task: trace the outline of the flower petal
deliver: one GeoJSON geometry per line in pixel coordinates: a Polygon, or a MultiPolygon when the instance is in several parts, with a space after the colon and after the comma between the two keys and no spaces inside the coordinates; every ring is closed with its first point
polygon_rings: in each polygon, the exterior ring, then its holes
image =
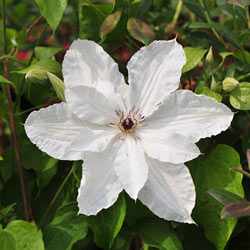
{"type": "Polygon", "coordinates": [[[119,93],[125,97],[127,94],[127,89],[128,87],[124,80],[123,76],[118,69],[118,65],[114,61],[103,49],[103,48],[96,43],[92,41],[86,40],[77,40],[72,43],[64,58],[63,65],[63,72],[64,80],[66,87],[83,86],[87,86],[96,87],[99,91],[104,90],[108,88],[115,91],[119,93]]]}
{"type": "Polygon", "coordinates": [[[162,130],[171,133],[176,133],[182,135],[188,139],[189,141],[196,142],[201,138],[209,137],[213,135],[216,135],[228,128],[233,118],[233,113],[226,105],[219,103],[214,99],[203,95],[197,95],[188,90],[180,90],[169,95],[162,105],[155,112],[152,116],[147,118],[147,129],[154,129],[155,131],[162,130]]]}
{"type": "Polygon", "coordinates": [[[79,151],[84,152],[82,151],[99,152],[104,151],[110,142],[119,132],[120,131],[106,126],[100,126],[100,129],[96,130],[98,129],[83,128],[77,138],[73,141],[69,147],[70,150],[75,151],[79,151]]]}
{"type": "Polygon", "coordinates": [[[135,105],[135,110],[140,109],[140,113],[144,116],[151,115],[159,103],[161,103],[166,96],[178,88],[181,74],[182,68],[186,61],[184,50],[181,45],[177,43],[175,39],[168,41],[154,41],[149,46],[141,48],[131,59],[128,64],[129,83],[130,97],[132,105],[135,105]]]}
{"type": "Polygon", "coordinates": [[[79,133],[83,128],[84,124],[82,121],[69,111],[67,103],[61,103],[59,104],[55,104],[46,108],[41,109],[38,111],[33,111],[28,117],[25,123],[25,130],[27,135],[31,141],[33,143],[41,150],[45,152],[49,155],[55,158],[62,160],[79,160],[83,158],[83,153],[69,150],[70,145],[79,134],[79,133]]]}
{"type": "Polygon", "coordinates": [[[116,110],[124,111],[125,109],[121,97],[114,92],[110,92],[109,98],[105,97],[101,92],[94,88],[85,86],[77,86],[75,87],[66,89],[65,94],[66,99],[70,107],[74,114],[78,116],[81,120],[88,121],[96,124],[105,125],[112,122],[117,123],[120,121],[119,116],[116,114],[116,110]]]}
{"type": "Polygon", "coordinates": [[[124,140],[120,140],[120,147],[117,153],[122,157],[120,162],[114,166],[117,175],[124,188],[131,198],[137,199],[138,193],[146,182],[148,174],[148,170],[147,165],[145,161],[144,151],[143,150],[140,142],[135,140],[132,136],[128,135],[124,140]]]}
{"type": "Polygon", "coordinates": [[[95,215],[104,208],[110,207],[117,199],[119,195],[123,188],[115,174],[114,167],[115,164],[119,164],[120,158],[121,158],[119,154],[117,154],[117,148],[115,143],[109,145],[105,151],[97,153],[89,153],[86,157],[83,167],[82,178],[80,187],[78,191],[78,199],[79,213],[90,215],[95,215]]]}
{"type": "Polygon", "coordinates": [[[150,209],[158,216],[167,220],[172,220],[180,222],[190,223],[194,223],[191,217],[191,213],[193,208],[195,204],[195,190],[193,182],[190,174],[187,167],[183,164],[162,163],[158,161],[148,157],[146,159],[148,166],[149,170],[148,177],[147,181],[142,189],[139,193],[138,197],[140,201],[150,209]]]}
{"type": "Polygon", "coordinates": [[[193,159],[197,157],[200,153],[199,149],[194,143],[187,141],[187,139],[182,136],[178,134],[168,133],[164,131],[152,129],[151,130],[146,127],[140,131],[139,130],[137,134],[141,141],[144,150],[147,155],[153,158],[163,162],[169,162],[177,164],[185,162],[193,159]]]}

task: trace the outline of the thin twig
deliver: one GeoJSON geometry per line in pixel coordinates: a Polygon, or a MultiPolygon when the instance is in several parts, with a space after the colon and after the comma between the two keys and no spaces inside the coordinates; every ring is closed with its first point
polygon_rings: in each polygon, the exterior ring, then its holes
{"type": "Polygon", "coordinates": [[[35,25],[40,21],[43,16],[44,15],[40,15],[30,26],[26,31],[27,35],[33,27],[35,25]]]}
{"type": "Polygon", "coordinates": [[[45,219],[46,218],[49,211],[53,205],[61,191],[66,183],[73,172],[73,165],[71,169],[60,186],[53,198],[45,212],[38,226],[38,229],[42,227],[41,226],[43,223],[45,219]]]}
{"type": "Polygon", "coordinates": [[[246,14],[247,18],[248,28],[250,28],[250,19],[249,10],[249,6],[247,6],[246,9],[246,14]]]}
{"type": "MultiPolygon", "coordinates": [[[[25,213],[26,221],[29,221],[29,216],[25,188],[21,163],[20,153],[19,150],[17,137],[16,133],[14,117],[13,112],[12,103],[11,90],[11,86],[8,84],[6,84],[8,101],[10,114],[11,127],[13,136],[13,139],[16,157],[19,175],[19,176],[21,187],[23,201],[25,213]]],[[[5,0],[2,0],[2,6],[3,26],[4,47],[4,54],[7,55],[7,41],[6,37],[5,12],[5,0]]],[[[7,58],[4,63],[5,78],[9,80],[9,64],[7,58]]]]}
{"type": "Polygon", "coordinates": [[[180,15],[183,3],[183,2],[184,1],[180,0],[178,1],[178,5],[177,5],[175,13],[171,24],[173,28],[175,26],[178,20],[179,16],[180,15]]]}
{"type": "MultiPolygon", "coordinates": [[[[211,24],[211,17],[204,2],[202,1],[204,0],[199,0],[200,5],[202,9],[203,13],[205,16],[208,23],[211,24]]],[[[215,28],[211,27],[211,29],[213,33],[220,43],[226,47],[228,50],[229,46],[226,43],[223,38],[217,31],[215,28]]]]}

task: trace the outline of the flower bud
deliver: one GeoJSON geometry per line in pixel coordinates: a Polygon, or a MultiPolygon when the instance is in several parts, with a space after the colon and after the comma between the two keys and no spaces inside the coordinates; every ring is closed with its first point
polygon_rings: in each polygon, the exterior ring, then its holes
{"type": "Polygon", "coordinates": [[[212,46],[211,46],[207,54],[205,59],[208,64],[212,64],[214,60],[212,48],[212,46]]]}
{"type": "Polygon", "coordinates": [[[218,85],[213,75],[212,77],[211,85],[210,89],[215,92],[217,92],[218,85]]]}
{"type": "Polygon", "coordinates": [[[26,81],[28,80],[34,83],[43,84],[48,82],[48,80],[47,71],[37,68],[33,68],[31,69],[26,73],[25,77],[26,81]]]}
{"type": "Polygon", "coordinates": [[[55,75],[49,72],[47,72],[47,75],[57,95],[57,96],[60,100],[65,102],[65,94],[64,96],[65,89],[65,85],[63,81],[55,75]]]}
{"type": "Polygon", "coordinates": [[[236,88],[239,84],[239,80],[238,82],[235,78],[228,77],[224,79],[222,83],[223,89],[228,92],[230,92],[236,88]]]}

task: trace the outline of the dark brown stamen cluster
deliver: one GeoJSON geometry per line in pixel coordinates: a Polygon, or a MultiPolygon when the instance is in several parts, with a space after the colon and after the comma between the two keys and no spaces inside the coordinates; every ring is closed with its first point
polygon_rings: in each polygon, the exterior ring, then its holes
{"type": "Polygon", "coordinates": [[[119,128],[121,130],[122,134],[120,138],[122,138],[126,137],[127,134],[134,134],[137,126],[143,127],[146,126],[141,124],[145,119],[145,117],[140,114],[139,113],[139,108],[135,113],[134,111],[134,107],[128,112],[129,113],[125,116],[123,111],[117,110],[115,111],[117,115],[120,119],[120,122],[117,124],[113,123],[109,123],[108,126],[111,127],[119,128]]]}
{"type": "Polygon", "coordinates": [[[125,131],[130,130],[132,129],[135,124],[131,118],[126,118],[126,119],[122,121],[121,125],[124,129],[125,131]]]}

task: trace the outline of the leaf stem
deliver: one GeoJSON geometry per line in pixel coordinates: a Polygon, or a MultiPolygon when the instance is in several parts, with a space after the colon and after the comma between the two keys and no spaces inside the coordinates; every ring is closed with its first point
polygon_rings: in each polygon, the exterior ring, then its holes
{"type": "Polygon", "coordinates": [[[249,10],[249,6],[246,7],[246,12],[247,20],[248,28],[250,28],[250,19],[249,10]]]}
{"type": "Polygon", "coordinates": [[[184,1],[180,0],[178,1],[178,5],[177,5],[175,13],[173,17],[172,23],[171,24],[173,28],[175,26],[177,22],[182,8],[183,2],[184,1]]]}
{"type": "MultiPolygon", "coordinates": [[[[92,3],[88,0],[86,0],[87,3],[98,12],[104,17],[106,18],[106,16],[104,12],[103,12],[99,9],[92,3]]],[[[82,5],[83,5],[83,4],[82,3],[82,5]]]]}
{"type": "MultiPolygon", "coordinates": [[[[14,145],[17,163],[21,188],[22,195],[26,220],[27,221],[29,221],[29,217],[27,201],[25,188],[21,163],[20,153],[18,143],[15,126],[12,103],[11,90],[10,84],[6,84],[8,101],[10,114],[11,127],[12,131],[14,145]]],[[[6,23],[5,16],[5,0],[2,0],[2,7],[3,27],[4,48],[4,54],[7,55],[7,43],[6,32],[6,28],[5,21],[6,23]]],[[[9,80],[9,64],[8,59],[5,59],[4,64],[5,78],[9,80]]]]}
{"type": "MultiPolygon", "coordinates": [[[[211,24],[211,18],[207,9],[203,1],[204,0],[199,0],[201,7],[208,23],[211,24]]],[[[213,33],[220,43],[224,45],[227,49],[228,47],[228,46],[225,42],[221,35],[219,34],[215,28],[211,28],[211,29],[213,33]]]]}
{"type": "Polygon", "coordinates": [[[232,5],[232,11],[233,19],[234,31],[236,38],[238,42],[238,44],[240,48],[242,56],[246,64],[247,62],[247,60],[245,56],[244,49],[240,40],[238,27],[235,11],[235,5],[232,5]]]}
{"type": "Polygon", "coordinates": [[[249,173],[242,169],[236,168],[230,168],[230,170],[235,170],[233,171],[239,172],[249,178],[250,178],[250,173],[249,173]]]}
{"type": "Polygon", "coordinates": [[[10,55],[4,55],[0,57],[0,61],[3,60],[7,60],[5,59],[11,60],[23,66],[27,67],[26,63],[23,62],[15,58],[10,55]]]}
{"type": "Polygon", "coordinates": [[[67,175],[57,191],[49,205],[44,214],[38,226],[38,229],[42,227],[41,226],[43,223],[45,219],[46,218],[49,211],[53,205],[63,188],[66,183],[70,177],[73,172],[73,167],[72,165],[71,169],[67,175]]]}
{"type": "Polygon", "coordinates": [[[40,15],[30,26],[26,31],[27,35],[34,26],[35,25],[42,19],[43,15],[40,15]]]}

